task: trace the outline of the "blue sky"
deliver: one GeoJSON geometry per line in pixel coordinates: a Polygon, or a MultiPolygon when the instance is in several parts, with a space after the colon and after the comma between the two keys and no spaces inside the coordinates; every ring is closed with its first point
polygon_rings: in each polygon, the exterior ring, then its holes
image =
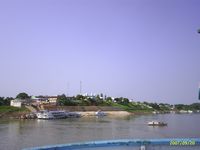
{"type": "Polygon", "coordinates": [[[88,0],[21,0],[17,1],[5,0],[0,0],[0,52],[1,56],[0,63],[1,72],[0,83],[0,96],[15,96],[20,92],[26,92],[31,95],[54,95],[64,93],[70,95],[78,94],[80,81],[82,81],[82,93],[104,93],[109,96],[117,97],[121,96],[133,99],[137,101],[162,102],[172,103],[189,103],[198,102],[198,85],[200,81],[200,34],[196,33],[200,25],[200,17],[199,12],[200,4],[200,0],[88,0]]]}

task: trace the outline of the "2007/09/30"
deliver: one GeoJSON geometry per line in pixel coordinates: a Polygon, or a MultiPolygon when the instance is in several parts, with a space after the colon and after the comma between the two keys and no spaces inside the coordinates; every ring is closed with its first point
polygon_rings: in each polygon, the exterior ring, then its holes
{"type": "Polygon", "coordinates": [[[188,146],[194,146],[196,144],[194,140],[185,140],[181,141],[177,140],[172,140],[172,142],[171,140],[169,144],[173,146],[181,146],[179,145],[185,146],[183,145],[188,146]]]}

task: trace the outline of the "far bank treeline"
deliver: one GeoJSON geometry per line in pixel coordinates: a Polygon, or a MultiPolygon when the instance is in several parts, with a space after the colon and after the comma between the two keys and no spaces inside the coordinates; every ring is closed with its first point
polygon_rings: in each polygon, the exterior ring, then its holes
{"type": "MultiPolygon", "coordinates": [[[[97,95],[93,96],[88,96],[80,95],[80,94],[75,96],[69,97],[64,94],[60,95],[58,95],[57,104],[57,105],[62,106],[112,106],[119,107],[127,111],[169,111],[173,109],[174,110],[200,110],[200,103],[195,103],[188,105],[183,104],[179,104],[173,105],[165,103],[159,103],[141,102],[137,102],[131,101],[127,98],[123,98],[123,97],[116,98],[108,97],[102,94],[97,95]]],[[[9,106],[11,100],[15,99],[15,98],[9,97],[0,97],[0,106],[9,106]]],[[[21,93],[20,93],[15,97],[19,99],[29,99],[32,97],[27,94],[28,93],[23,92],[21,93]]]]}

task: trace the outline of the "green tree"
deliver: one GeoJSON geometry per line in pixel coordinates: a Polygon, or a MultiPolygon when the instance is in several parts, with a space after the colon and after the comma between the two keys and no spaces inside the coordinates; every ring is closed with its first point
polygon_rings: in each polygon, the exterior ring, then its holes
{"type": "Polygon", "coordinates": [[[98,95],[95,97],[96,103],[97,105],[102,104],[103,100],[104,99],[100,98],[100,95],[98,95]]]}
{"type": "Polygon", "coordinates": [[[58,95],[58,105],[62,106],[66,105],[64,106],[76,106],[77,104],[75,100],[75,97],[66,97],[66,95],[64,94],[60,95],[58,95]]]}
{"type": "Polygon", "coordinates": [[[157,110],[160,110],[160,106],[156,103],[149,103],[149,107],[150,105],[153,109],[157,110]]]}
{"type": "Polygon", "coordinates": [[[0,106],[4,105],[4,97],[0,97],[0,106]]]}
{"type": "Polygon", "coordinates": [[[31,97],[26,93],[24,92],[20,93],[16,96],[16,98],[21,99],[27,99],[31,97]]]}
{"type": "Polygon", "coordinates": [[[76,98],[76,100],[84,100],[86,98],[82,95],[77,95],[76,98]]]}
{"type": "Polygon", "coordinates": [[[119,98],[115,98],[116,103],[120,104],[125,105],[129,104],[129,100],[130,99],[121,97],[119,98]]]}
{"type": "Polygon", "coordinates": [[[123,98],[122,103],[125,105],[129,104],[129,99],[127,98],[123,98]]]}
{"type": "Polygon", "coordinates": [[[175,107],[176,109],[181,110],[186,110],[186,105],[182,104],[176,104],[175,107]]]}
{"type": "Polygon", "coordinates": [[[108,102],[112,102],[112,98],[111,97],[107,97],[106,100],[108,102]]]}
{"type": "Polygon", "coordinates": [[[90,106],[91,104],[92,103],[88,100],[85,99],[81,101],[80,105],[83,106],[90,106]]]}
{"type": "Polygon", "coordinates": [[[200,103],[194,103],[190,105],[190,109],[195,110],[200,110],[200,103]]]}
{"type": "Polygon", "coordinates": [[[9,106],[10,105],[10,101],[14,99],[11,97],[6,97],[4,100],[4,105],[9,106]]]}
{"type": "Polygon", "coordinates": [[[91,105],[96,105],[96,100],[93,98],[89,97],[87,100],[89,101],[91,105]]]}
{"type": "Polygon", "coordinates": [[[57,101],[58,99],[58,104],[62,106],[65,105],[66,105],[67,98],[65,94],[61,94],[63,95],[59,95],[57,101]]]}
{"type": "Polygon", "coordinates": [[[120,98],[116,98],[113,100],[117,101],[115,102],[119,104],[122,103],[122,97],[120,98]]]}
{"type": "Polygon", "coordinates": [[[8,97],[4,98],[5,97],[0,97],[0,106],[9,106],[10,105],[10,101],[14,99],[12,97],[8,97]]]}

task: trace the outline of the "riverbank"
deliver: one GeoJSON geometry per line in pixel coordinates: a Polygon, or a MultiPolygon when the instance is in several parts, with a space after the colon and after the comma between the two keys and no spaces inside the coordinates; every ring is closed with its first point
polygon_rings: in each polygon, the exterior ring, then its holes
{"type": "MultiPolygon", "coordinates": [[[[130,115],[133,114],[126,111],[105,111],[105,114],[109,116],[113,116],[117,117],[117,116],[121,117],[130,115]]],[[[82,117],[95,116],[96,116],[95,112],[96,114],[96,111],[86,111],[84,112],[77,112],[80,113],[82,117]]]]}
{"type": "MultiPolygon", "coordinates": [[[[12,112],[2,113],[0,114],[0,118],[5,119],[5,118],[8,119],[27,119],[22,117],[22,116],[26,116],[26,115],[31,113],[26,111],[25,111],[23,112],[12,112]]],[[[132,115],[135,115],[132,113],[130,113],[126,111],[107,111],[105,112],[106,116],[121,117],[132,115]]],[[[96,111],[86,111],[82,112],[76,112],[78,113],[82,116],[80,117],[87,117],[96,116],[96,111]]]]}
{"type": "MultiPolygon", "coordinates": [[[[104,112],[107,116],[118,117],[122,117],[132,115],[139,115],[152,114],[152,112],[146,111],[139,111],[129,112],[125,110],[115,107],[108,107],[90,106],[67,106],[69,107],[56,106],[52,107],[48,106],[48,108],[46,105],[45,109],[48,110],[64,110],[67,112],[76,112],[80,114],[82,118],[83,117],[96,116],[96,114],[95,113],[100,110],[104,112]]],[[[33,112],[25,107],[20,108],[9,106],[0,106],[0,118],[15,119],[30,119],[28,118],[34,119],[31,117],[25,117],[25,116],[34,114],[36,112],[33,112]]]]}
{"type": "Polygon", "coordinates": [[[23,114],[24,115],[26,114],[31,112],[26,108],[24,107],[21,108],[9,106],[0,106],[0,118],[5,118],[16,119],[20,118],[23,114]]]}
{"type": "MultiPolygon", "coordinates": [[[[2,115],[1,113],[0,115],[0,119],[37,119],[36,115],[33,114],[35,113],[32,113],[25,111],[23,112],[12,112],[6,113],[2,115]]],[[[153,113],[142,112],[144,113],[140,112],[138,112],[132,113],[134,112],[120,111],[105,111],[103,112],[107,115],[105,116],[117,118],[125,117],[133,115],[146,115],[151,114],[153,113]]],[[[95,117],[96,115],[96,111],[89,111],[79,112],[77,111],[76,113],[80,114],[80,117],[85,117],[83,118],[91,117],[95,117]]]]}

